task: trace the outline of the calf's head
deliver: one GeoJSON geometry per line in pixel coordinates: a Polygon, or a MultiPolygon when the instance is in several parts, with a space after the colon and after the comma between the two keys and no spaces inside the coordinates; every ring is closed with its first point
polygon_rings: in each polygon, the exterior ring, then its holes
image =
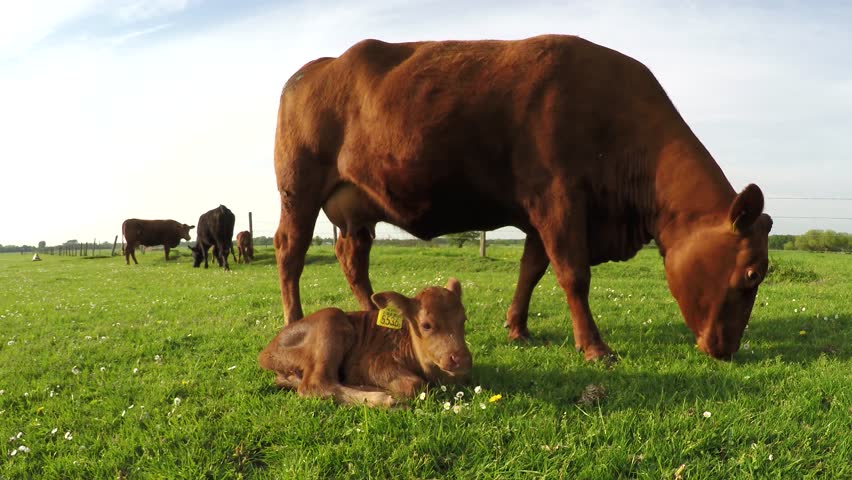
{"type": "Polygon", "coordinates": [[[190,226],[186,224],[181,224],[179,227],[179,233],[182,239],[187,240],[187,241],[191,240],[190,234],[190,230],[195,228],[195,226],[190,226]]]}
{"type": "Polygon", "coordinates": [[[688,326],[695,334],[698,348],[715,358],[728,359],[739,349],[742,336],[749,319],[759,286],[768,271],[768,234],[772,225],[771,217],[763,213],[764,198],[759,188],[751,183],[734,199],[725,218],[716,224],[696,228],[685,238],[666,252],[665,268],[670,290],[677,301],[688,326]]]}
{"type": "Polygon", "coordinates": [[[429,287],[419,292],[413,299],[395,292],[381,292],[373,295],[372,300],[380,308],[386,308],[390,306],[399,310],[404,318],[404,328],[408,329],[411,339],[413,351],[424,372],[428,375],[450,380],[459,380],[466,377],[472,367],[472,356],[465,342],[464,324],[466,319],[465,311],[461,299],[461,286],[458,280],[451,278],[445,287],[429,287]]]}

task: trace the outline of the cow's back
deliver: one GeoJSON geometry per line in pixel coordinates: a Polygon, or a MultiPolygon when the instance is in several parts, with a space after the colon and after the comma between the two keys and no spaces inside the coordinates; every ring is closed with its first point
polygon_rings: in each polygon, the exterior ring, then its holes
{"type": "MultiPolygon", "coordinates": [[[[550,35],[516,41],[426,42],[391,44],[375,40],[361,41],[337,58],[312,61],[289,80],[282,93],[276,147],[276,170],[283,193],[298,180],[292,176],[308,168],[323,176],[321,197],[327,199],[343,185],[355,185],[360,204],[371,204],[362,223],[386,220],[424,239],[462,230],[485,230],[507,225],[530,229],[528,210],[555,178],[581,198],[589,212],[603,212],[592,221],[590,236],[604,240],[592,256],[598,261],[629,257],[651,237],[648,224],[653,207],[656,161],[661,150],[675,137],[700,145],[650,71],[637,60],[577,37],[550,35]]],[[[716,166],[717,178],[725,179],[716,166]]]]}
{"type": "Polygon", "coordinates": [[[180,223],[173,220],[147,220],[132,218],[124,221],[122,225],[122,232],[128,244],[138,244],[146,246],[167,245],[165,246],[173,247],[178,245],[181,237],[180,230],[180,223]]]}

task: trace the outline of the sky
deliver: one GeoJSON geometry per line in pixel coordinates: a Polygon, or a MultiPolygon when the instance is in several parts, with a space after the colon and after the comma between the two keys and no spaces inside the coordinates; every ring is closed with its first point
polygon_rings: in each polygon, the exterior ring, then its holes
{"type": "MultiPolygon", "coordinates": [[[[396,41],[456,39],[517,39],[545,33],[575,34],[639,59],[652,70],[688,123],[717,161],[736,190],[757,182],[767,198],[766,211],[774,217],[773,233],[796,234],[815,228],[852,232],[852,56],[852,3],[781,1],[551,1],[365,0],[361,1],[89,0],[4,1],[0,6],[0,245],[59,244],[68,240],[112,241],[125,218],[170,218],[193,225],[202,213],[225,203],[237,216],[236,231],[248,230],[248,212],[252,212],[255,235],[272,235],[277,227],[279,202],[272,161],[278,98],[284,82],[305,63],[320,56],[336,56],[364,37],[396,41]]],[[[399,237],[402,231],[384,224],[377,231],[378,238],[399,237]]],[[[330,237],[331,224],[321,215],[315,234],[330,237]]],[[[519,231],[503,228],[496,236],[523,237],[519,231]]]]}

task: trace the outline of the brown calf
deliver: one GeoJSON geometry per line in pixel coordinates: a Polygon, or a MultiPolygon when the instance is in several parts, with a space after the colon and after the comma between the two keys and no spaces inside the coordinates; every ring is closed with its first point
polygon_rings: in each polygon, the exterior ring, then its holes
{"type": "Polygon", "coordinates": [[[253,259],[254,254],[253,245],[253,240],[250,231],[241,231],[236,235],[237,245],[236,249],[240,259],[235,259],[238,263],[242,263],[245,257],[245,263],[250,263],[253,259]]]}
{"type": "Polygon", "coordinates": [[[461,300],[461,284],[452,277],[445,287],[428,287],[411,299],[393,291],[376,293],[371,300],[383,310],[346,313],[336,308],[323,309],[285,326],[258,356],[260,367],[276,372],[275,382],[279,387],[295,389],[302,397],[332,398],[339,403],[389,407],[399,399],[411,398],[429,382],[456,383],[465,381],[472,365],[472,356],[465,343],[464,331],[465,313],[461,300]],[[384,321],[394,313],[402,314],[394,326],[382,326],[378,324],[395,323],[384,321]]]}

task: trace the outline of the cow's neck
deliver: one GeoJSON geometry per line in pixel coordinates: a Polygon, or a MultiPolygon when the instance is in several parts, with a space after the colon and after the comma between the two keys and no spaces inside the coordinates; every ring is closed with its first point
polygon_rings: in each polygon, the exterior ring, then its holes
{"type": "Polygon", "coordinates": [[[734,190],[716,162],[700,142],[688,129],[683,135],[667,142],[661,149],[657,159],[656,178],[656,211],[655,238],[661,252],[665,256],[667,249],[672,248],[701,226],[717,225],[725,221],[730,206],[736,195],[734,190]]]}

